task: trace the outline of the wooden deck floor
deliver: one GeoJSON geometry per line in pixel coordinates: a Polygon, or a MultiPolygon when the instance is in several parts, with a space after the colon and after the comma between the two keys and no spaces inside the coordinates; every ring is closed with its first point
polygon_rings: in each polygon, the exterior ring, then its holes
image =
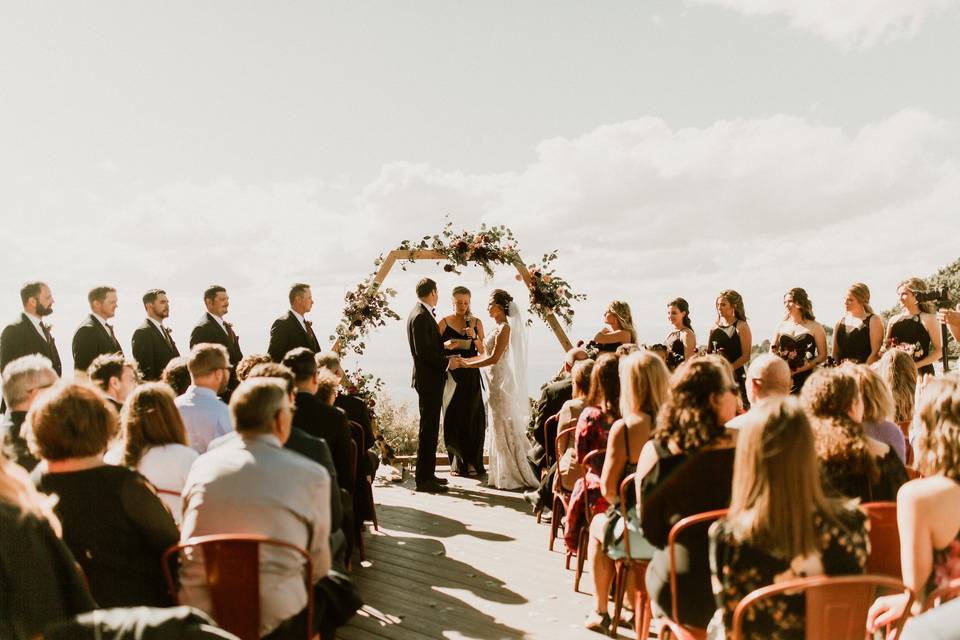
{"type": "MultiPolygon", "coordinates": [[[[450,478],[450,493],[443,495],[418,494],[412,490],[413,482],[374,488],[381,531],[366,534],[367,564],[355,567],[354,576],[366,605],[337,636],[345,640],[373,639],[422,640],[426,638],[548,638],[552,639],[581,638],[597,640],[604,636],[585,630],[581,624],[591,606],[592,579],[585,573],[579,594],[573,592],[573,571],[564,569],[562,540],[551,554],[546,548],[548,525],[536,523],[519,492],[504,492],[484,487],[476,479],[450,478]]],[[[633,638],[632,630],[621,627],[621,638],[633,638]]]]}

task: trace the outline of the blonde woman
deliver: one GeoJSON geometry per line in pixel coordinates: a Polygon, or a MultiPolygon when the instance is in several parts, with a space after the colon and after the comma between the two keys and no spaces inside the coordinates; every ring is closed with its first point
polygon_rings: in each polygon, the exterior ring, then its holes
{"type": "Polygon", "coordinates": [[[905,437],[909,435],[909,428],[913,419],[916,391],[918,380],[918,371],[914,360],[904,351],[897,349],[887,350],[875,366],[877,371],[891,391],[893,399],[893,420],[897,423],[905,437]]]}
{"type": "Polygon", "coordinates": [[[897,292],[902,311],[890,319],[886,335],[887,345],[905,350],[913,357],[920,375],[935,375],[933,364],[942,356],[942,345],[941,332],[933,302],[919,302],[915,294],[927,291],[927,286],[920,278],[911,278],[898,283],[897,292]]]}
{"type": "Polygon", "coordinates": [[[594,336],[593,341],[601,352],[614,352],[621,344],[637,343],[637,336],[633,326],[632,315],[628,303],[621,300],[614,300],[608,306],[604,313],[604,327],[594,336]]]}
{"type": "MultiPolygon", "coordinates": [[[[649,438],[660,406],[667,400],[669,373],[661,358],[649,352],[638,352],[621,359],[619,366],[621,418],[614,423],[608,436],[606,452],[600,478],[600,486],[603,497],[611,505],[618,505],[620,482],[635,470],[640,450],[649,438]]],[[[610,623],[607,604],[614,567],[614,560],[625,557],[624,531],[629,530],[631,553],[634,557],[650,557],[655,549],[642,538],[636,508],[630,508],[627,513],[633,517],[626,524],[620,519],[619,512],[609,517],[610,512],[596,516],[590,524],[590,540],[588,550],[595,585],[594,609],[584,625],[591,629],[606,629],[610,623]]]]}
{"type": "Polygon", "coordinates": [[[811,299],[803,288],[796,287],[788,291],[784,296],[783,302],[786,313],[784,319],[778,327],[771,342],[771,351],[785,360],[790,367],[793,381],[791,393],[799,394],[805,382],[817,366],[827,359],[826,335],[822,325],[815,320],[811,299]]]}
{"type": "Polygon", "coordinates": [[[747,321],[743,300],[739,293],[733,290],[723,290],[715,300],[717,319],[709,334],[707,349],[708,353],[717,353],[727,359],[734,371],[734,377],[740,387],[741,398],[744,408],[749,408],[749,401],[747,397],[745,366],[750,360],[752,347],[752,333],[747,321]]]}
{"type": "Polygon", "coordinates": [[[26,471],[0,454],[0,573],[2,577],[2,595],[0,599],[0,638],[27,638],[38,636],[50,623],[95,609],[95,605],[72,555],[60,539],[61,526],[51,507],[54,501],[36,491],[26,471]]]}
{"type": "Polygon", "coordinates": [[[821,369],[812,375],[804,387],[801,398],[811,421],[816,438],[816,447],[825,480],[834,491],[851,498],[860,498],[863,502],[895,500],[897,489],[908,480],[904,465],[891,446],[866,435],[863,425],[863,402],[855,376],[844,368],[821,369]]]}
{"type": "Polygon", "coordinates": [[[866,284],[858,282],[851,285],[847,291],[844,301],[845,314],[835,325],[832,351],[834,360],[838,362],[848,361],[864,364],[871,364],[879,360],[879,353],[883,342],[884,330],[882,319],[874,313],[870,305],[870,291],[866,284]]]}
{"type": "MultiPolygon", "coordinates": [[[[922,394],[918,410],[920,429],[917,460],[919,471],[925,476],[903,485],[897,497],[898,526],[900,533],[902,574],[904,583],[918,595],[914,605],[916,613],[929,592],[960,576],[960,377],[955,373],[927,384],[922,394]]],[[[876,629],[904,614],[905,602],[901,595],[878,598],[868,614],[868,629],[876,629]]]]}
{"type": "MultiPolygon", "coordinates": [[[[791,396],[760,401],[740,428],[735,459],[730,509],[726,518],[715,523],[710,530],[713,583],[718,609],[708,628],[708,638],[724,638],[730,634],[734,609],[746,595],[759,588],[790,579],[818,575],[842,575],[863,573],[868,553],[865,514],[824,495],[821,485],[812,429],[799,401],[791,396]]],[[[755,607],[745,629],[747,638],[803,637],[805,614],[804,596],[796,595],[767,600],[755,607]]]]}
{"type": "Polygon", "coordinates": [[[894,410],[893,396],[888,386],[876,371],[865,365],[859,365],[848,362],[842,366],[853,374],[857,381],[863,404],[863,415],[862,422],[866,435],[892,447],[901,461],[906,464],[906,447],[905,438],[898,425],[891,421],[894,410]]]}

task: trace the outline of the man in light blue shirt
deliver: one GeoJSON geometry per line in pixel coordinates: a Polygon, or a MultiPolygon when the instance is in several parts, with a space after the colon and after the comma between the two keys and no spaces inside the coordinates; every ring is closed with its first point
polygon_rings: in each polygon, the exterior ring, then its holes
{"type": "Polygon", "coordinates": [[[234,430],[228,406],[217,396],[227,388],[231,370],[227,349],[220,344],[202,343],[192,347],[187,366],[191,377],[191,384],[183,395],[176,398],[175,403],[181,414],[186,428],[189,446],[199,453],[205,453],[210,442],[234,430]]]}

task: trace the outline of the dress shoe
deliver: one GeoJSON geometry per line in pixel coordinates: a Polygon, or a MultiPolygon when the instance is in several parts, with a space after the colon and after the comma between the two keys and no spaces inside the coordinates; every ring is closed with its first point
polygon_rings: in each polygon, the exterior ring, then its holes
{"type": "Polygon", "coordinates": [[[434,493],[445,493],[448,491],[447,487],[439,483],[429,481],[422,484],[417,484],[416,489],[417,492],[434,493]]]}
{"type": "Polygon", "coordinates": [[[441,478],[436,476],[434,476],[432,480],[436,483],[442,485],[447,485],[449,481],[445,478],[441,478]]]}
{"type": "Polygon", "coordinates": [[[528,502],[534,509],[536,511],[541,509],[540,500],[540,494],[538,490],[531,490],[529,491],[525,491],[522,495],[524,500],[528,502]]]}

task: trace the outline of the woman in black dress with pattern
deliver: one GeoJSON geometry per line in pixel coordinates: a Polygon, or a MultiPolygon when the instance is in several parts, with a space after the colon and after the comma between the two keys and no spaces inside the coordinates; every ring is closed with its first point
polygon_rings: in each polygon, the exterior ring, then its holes
{"type": "Polygon", "coordinates": [[[733,290],[724,290],[718,296],[715,302],[718,318],[710,332],[708,339],[707,352],[721,355],[730,362],[734,372],[734,378],[740,388],[741,401],[745,409],[750,407],[746,392],[745,365],[750,361],[752,345],[752,332],[746,320],[744,304],[741,295],[733,290]]]}
{"type": "Polygon", "coordinates": [[[860,364],[872,364],[878,360],[884,332],[882,319],[874,313],[870,305],[870,291],[866,284],[857,282],[851,285],[844,300],[845,314],[835,325],[832,352],[834,360],[838,363],[848,361],[860,364]]]}
{"type": "MultiPolygon", "coordinates": [[[[451,475],[484,475],[483,452],[486,430],[486,417],[482,394],[481,375],[479,369],[459,368],[450,372],[457,385],[444,410],[443,425],[444,441],[451,467],[451,475]]],[[[438,327],[445,345],[445,354],[467,358],[475,356],[482,352],[484,335],[481,321],[470,313],[471,292],[466,287],[458,286],[452,291],[455,313],[442,318],[438,327]]]]}
{"type": "Polygon", "coordinates": [[[887,329],[886,340],[887,346],[901,348],[911,354],[917,366],[920,377],[926,374],[935,375],[933,364],[942,356],[942,342],[940,329],[933,304],[929,302],[918,303],[915,293],[927,291],[927,285],[919,278],[911,278],[900,283],[897,289],[899,300],[903,310],[891,319],[887,329]]]}
{"type": "Polygon", "coordinates": [[[804,383],[816,367],[827,358],[826,335],[822,325],[815,321],[811,302],[805,290],[801,288],[793,288],[784,295],[784,306],[786,313],[783,321],[778,327],[771,342],[771,352],[783,358],[790,366],[793,383],[790,393],[798,394],[804,383]]]}
{"type": "Polygon", "coordinates": [[[600,352],[616,352],[617,348],[624,344],[636,344],[637,338],[633,325],[631,310],[628,304],[621,300],[614,300],[608,306],[604,313],[604,327],[595,336],[592,341],[600,352]]]}
{"type": "Polygon", "coordinates": [[[696,338],[689,315],[689,306],[686,300],[678,297],[667,304],[668,315],[667,317],[674,329],[667,335],[665,342],[667,349],[667,367],[672,371],[696,353],[696,338]]]}

